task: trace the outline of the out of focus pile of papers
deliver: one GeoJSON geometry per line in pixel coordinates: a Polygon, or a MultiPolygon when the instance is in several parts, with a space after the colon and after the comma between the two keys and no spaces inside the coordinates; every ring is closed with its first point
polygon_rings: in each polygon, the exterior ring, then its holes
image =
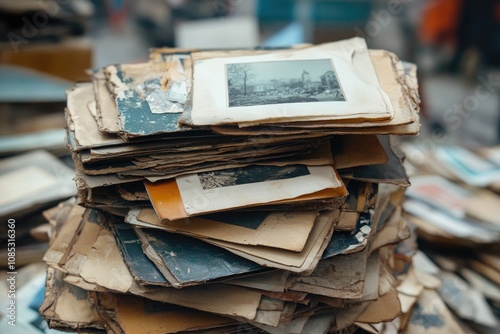
{"type": "Polygon", "coordinates": [[[86,70],[92,66],[92,46],[89,39],[85,37],[89,32],[94,9],[92,3],[87,0],[69,0],[61,1],[55,0],[33,1],[0,0],[0,67],[0,157],[10,156],[40,149],[46,150],[59,156],[67,154],[65,147],[63,111],[66,99],[65,92],[74,82],[87,80],[86,70]]]}
{"type": "MultiPolygon", "coordinates": [[[[5,101],[4,97],[24,100],[28,98],[33,99],[41,99],[41,102],[53,101],[54,94],[50,89],[64,83],[61,79],[74,82],[86,80],[85,70],[92,67],[92,45],[89,37],[94,11],[94,6],[90,0],[51,0],[37,1],[29,0],[25,1],[3,0],[0,5],[0,64],[15,71],[19,69],[32,71],[38,76],[47,81],[48,87],[43,86],[29,87],[36,82],[30,82],[21,89],[15,89],[7,85],[1,87],[0,100],[5,101]],[[48,80],[43,78],[41,74],[48,75],[48,80]],[[59,84],[55,79],[61,80],[59,84]]],[[[9,83],[15,86],[27,76],[22,71],[9,78],[9,83]]],[[[10,73],[2,73],[0,77],[10,76],[10,73]]]]}
{"type": "Polygon", "coordinates": [[[67,119],[68,142],[74,159],[78,192],[77,205],[67,202],[45,213],[53,227],[51,245],[44,258],[48,266],[45,300],[40,310],[52,328],[77,331],[104,331],[116,333],[319,333],[364,330],[377,334],[389,326],[403,329],[408,323],[417,294],[408,302],[400,291],[414,282],[411,259],[416,250],[413,239],[401,244],[411,233],[403,219],[402,202],[408,182],[401,155],[389,135],[416,134],[419,130],[417,85],[414,65],[401,63],[391,52],[369,50],[360,38],[340,42],[288,50],[203,52],[169,49],[153,50],[149,63],[111,65],[92,74],[92,82],[79,84],[68,92],[67,119]]]}
{"type": "MultiPolygon", "coordinates": [[[[77,190],[72,179],[75,175],[70,168],[54,156],[45,151],[40,150],[0,160],[0,219],[5,222],[0,228],[0,249],[1,259],[0,266],[6,269],[9,257],[13,261],[11,256],[13,247],[17,257],[15,265],[19,267],[34,262],[40,261],[48,246],[48,234],[50,227],[43,215],[43,211],[66,199],[75,196],[77,190]]],[[[16,271],[11,268],[11,272],[16,271]]]]}
{"type": "MultiPolygon", "coordinates": [[[[419,270],[433,276],[437,281],[437,294],[433,300],[442,300],[454,317],[450,317],[450,323],[455,323],[456,332],[497,333],[500,321],[500,221],[499,217],[500,201],[499,190],[500,174],[499,147],[470,150],[456,146],[435,146],[430,154],[422,154],[422,146],[418,143],[405,143],[403,147],[408,159],[408,168],[412,171],[411,186],[406,193],[407,198],[404,203],[405,217],[415,228],[420,239],[419,246],[422,250],[415,258],[415,266],[419,270]]],[[[450,332],[441,327],[439,333],[450,332]]]]}

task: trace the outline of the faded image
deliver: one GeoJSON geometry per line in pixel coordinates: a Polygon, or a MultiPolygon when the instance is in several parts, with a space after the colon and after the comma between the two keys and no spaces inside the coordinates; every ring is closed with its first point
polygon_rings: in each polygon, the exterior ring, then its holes
{"type": "Polygon", "coordinates": [[[345,97],[330,59],[318,59],[316,60],[293,60],[230,64],[226,64],[228,107],[252,106],[259,105],[294,103],[303,102],[318,102],[345,101],[345,97]]]}
{"type": "Polygon", "coordinates": [[[254,183],[289,179],[302,176],[309,175],[310,173],[307,167],[303,165],[294,165],[292,166],[283,167],[271,166],[253,166],[215,171],[197,174],[200,180],[203,190],[254,183]]]}

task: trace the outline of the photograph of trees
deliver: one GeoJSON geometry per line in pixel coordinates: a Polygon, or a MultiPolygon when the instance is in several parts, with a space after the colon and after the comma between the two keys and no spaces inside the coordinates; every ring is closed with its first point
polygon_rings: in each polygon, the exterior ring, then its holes
{"type": "Polygon", "coordinates": [[[226,67],[228,102],[229,107],[251,106],[273,104],[305,102],[336,101],[345,101],[345,97],[330,59],[318,59],[316,60],[293,60],[227,64],[226,67]]]}

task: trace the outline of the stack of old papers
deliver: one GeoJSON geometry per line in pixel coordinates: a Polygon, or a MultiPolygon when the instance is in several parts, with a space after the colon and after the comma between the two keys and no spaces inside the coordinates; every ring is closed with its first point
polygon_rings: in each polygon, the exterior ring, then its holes
{"type": "Polygon", "coordinates": [[[43,215],[43,211],[66,199],[76,196],[76,188],[72,179],[74,175],[72,169],[48,152],[40,150],[0,160],[0,219],[5,222],[0,228],[0,253],[2,257],[0,268],[10,268],[13,273],[15,266],[22,266],[34,262],[40,261],[48,247],[47,231],[49,227],[43,215]],[[11,255],[17,252],[17,259],[11,255]],[[14,262],[13,267],[9,266],[14,262]]]}
{"type": "Polygon", "coordinates": [[[401,63],[392,53],[368,50],[362,39],[351,40],[291,50],[202,52],[170,49],[153,50],[148,64],[110,65],[92,74],[92,82],[80,84],[68,92],[68,142],[74,158],[80,206],[67,203],[45,214],[53,225],[51,245],[43,260],[49,265],[45,301],[40,310],[53,328],[86,331],[104,330],[117,333],[175,333],[180,332],[235,333],[243,331],[277,333],[323,333],[359,328],[375,332],[378,324],[392,321],[402,313],[395,273],[408,274],[412,254],[398,250],[397,245],[411,234],[402,217],[401,202],[409,182],[402,164],[402,156],[388,134],[414,134],[418,132],[418,96],[414,65],[401,63]]]}
{"type": "MultiPolygon", "coordinates": [[[[461,327],[460,332],[472,329],[481,333],[494,332],[499,327],[500,287],[500,260],[498,246],[500,242],[500,222],[499,218],[500,198],[498,194],[498,185],[500,181],[500,166],[498,158],[499,147],[470,150],[455,146],[445,146],[436,148],[432,153],[424,156],[418,143],[408,143],[404,146],[409,158],[410,166],[415,172],[411,178],[412,186],[406,193],[407,198],[404,204],[407,220],[416,227],[417,232],[421,239],[421,252],[416,258],[416,267],[421,271],[434,276],[440,284],[435,293],[436,297],[442,299],[443,308],[448,307],[447,326],[461,327]],[[450,310],[454,313],[457,318],[451,316],[450,310]]],[[[447,332],[443,329],[439,333],[447,332]]]]}
{"type": "Polygon", "coordinates": [[[414,152],[418,149],[416,145],[407,143],[405,147],[413,167],[417,172],[412,178],[412,187],[407,194],[408,198],[405,202],[405,210],[409,213],[409,218],[418,228],[421,235],[431,240],[463,246],[470,246],[475,247],[495,244],[500,241],[500,221],[498,217],[500,200],[499,192],[500,176],[500,164],[498,158],[499,148],[486,148],[474,151],[455,146],[439,147],[433,153],[423,158],[414,152]],[[414,168],[419,163],[423,163],[418,169],[414,168]]]}

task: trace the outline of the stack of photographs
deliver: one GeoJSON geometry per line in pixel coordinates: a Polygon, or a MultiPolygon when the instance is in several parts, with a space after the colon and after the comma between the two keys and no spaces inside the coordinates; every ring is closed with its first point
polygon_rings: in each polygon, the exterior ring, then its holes
{"type": "Polygon", "coordinates": [[[398,245],[411,234],[402,217],[401,201],[409,184],[400,154],[390,134],[418,134],[418,97],[415,65],[404,64],[389,52],[368,50],[363,40],[357,39],[285,50],[242,50],[199,52],[171,49],[154,49],[147,64],[111,65],[91,74],[92,82],[79,84],[68,92],[67,120],[68,142],[74,159],[78,191],[77,204],[62,211],[53,210],[46,214],[53,226],[51,245],[44,258],[49,267],[45,300],[40,311],[54,328],[82,331],[188,333],[322,333],[361,329],[375,332],[387,323],[399,323],[402,311],[398,286],[410,276],[413,251],[398,245]]]}

